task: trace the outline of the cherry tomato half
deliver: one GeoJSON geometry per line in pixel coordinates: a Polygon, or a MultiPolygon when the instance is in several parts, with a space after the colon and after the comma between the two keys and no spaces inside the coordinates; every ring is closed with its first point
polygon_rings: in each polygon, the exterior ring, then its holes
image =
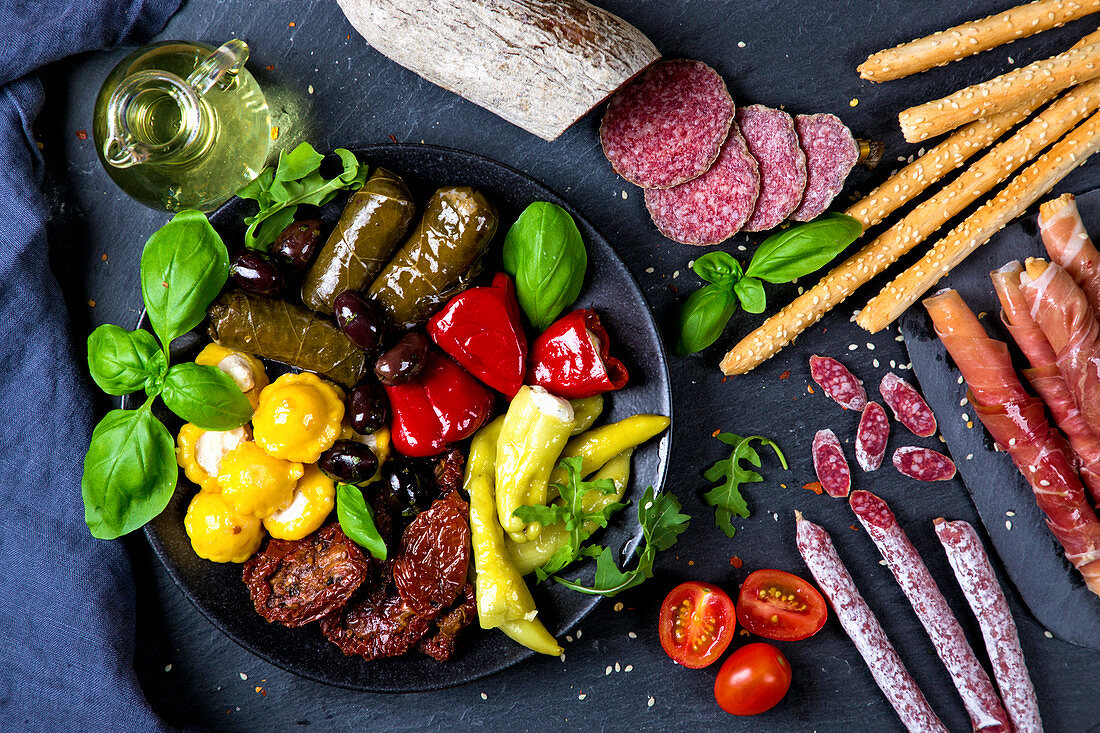
{"type": "Polygon", "coordinates": [[[788,659],[775,647],[765,642],[756,642],[737,649],[726,660],[721,667],[715,682],[715,698],[721,708],[727,712],[736,715],[755,715],[771,709],[785,696],[791,684],[792,674],[788,659]]]}
{"type": "Polygon", "coordinates": [[[680,584],[671,591],[663,602],[659,620],[659,635],[662,646],[669,657],[683,666],[694,669],[703,668],[717,660],[725,651],[731,642],[736,626],[735,608],[731,599],[723,590],[709,583],[691,581],[680,584]]]}
{"type": "Polygon", "coordinates": [[[767,639],[786,641],[802,640],[815,634],[823,627],[827,617],[827,606],[822,596],[809,582],[795,575],[779,570],[759,570],[750,574],[743,583],[737,602],[737,617],[743,627],[752,633],[767,639]]]}

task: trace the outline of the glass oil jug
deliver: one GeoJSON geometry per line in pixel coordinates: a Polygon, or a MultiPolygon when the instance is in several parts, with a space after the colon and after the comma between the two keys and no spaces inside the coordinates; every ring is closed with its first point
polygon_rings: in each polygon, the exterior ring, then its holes
{"type": "Polygon", "coordinates": [[[232,40],[216,49],[205,44],[176,41],[156,43],[139,49],[122,60],[107,77],[96,99],[93,127],[96,150],[109,175],[129,196],[150,207],[172,211],[187,208],[212,211],[260,173],[266,162],[271,136],[269,109],[264,94],[245,65],[249,49],[243,41],[232,40]]]}

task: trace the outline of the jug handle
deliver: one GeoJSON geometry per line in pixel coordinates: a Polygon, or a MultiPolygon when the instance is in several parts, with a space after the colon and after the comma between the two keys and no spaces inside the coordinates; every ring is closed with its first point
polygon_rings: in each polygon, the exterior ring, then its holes
{"type": "Polygon", "coordinates": [[[217,85],[223,89],[227,87],[244,66],[249,56],[249,50],[246,43],[238,39],[232,39],[219,47],[188,76],[186,81],[200,96],[208,92],[217,85]]]}

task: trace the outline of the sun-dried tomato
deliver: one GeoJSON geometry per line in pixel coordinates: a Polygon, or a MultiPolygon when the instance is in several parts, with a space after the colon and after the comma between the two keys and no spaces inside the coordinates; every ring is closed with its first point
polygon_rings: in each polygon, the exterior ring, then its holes
{"type": "Polygon", "coordinates": [[[357,545],[345,535],[338,524],[331,524],[300,540],[290,541],[271,539],[264,550],[247,561],[243,567],[243,579],[250,592],[256,611],[267,620],[291,627],[297,627],[317,620],[344,607],[354,593],[368,577],[372,566],[371,558],[363,553],[357,545]]]}
{"type": "Polygon", "coordinates": [[[431,622],[419,616],[398,596],[392,592],[388,595],[369,597],[351,605],[341,613],[333,614],[321,620],[321,628],[324,635],[347,655],[358,654],[368,660],[402,655],[412,648],[431,628],[431,622]]]}
{"type": "Polygon", "coordinates": [[[400,595],[416,613],[428,619],[433,619],[453,603],[466,582],[470,551],[470,530],[468,522],[468,505],[455,490],[445,497],[436,500],[429,509],[419,514],[403,533],[400,550],[393,564],[394,580],[400,595]]]}
{"type": "Polygon", "coordinates": [[[454,653],[456,638],[461,631],[472,623],[478,617],[474,584],[468,582],[465,586],[462,597],[457,605],[442,615],[434,624],[434,633],[422,639],[416,647],[419,651],[441,662],[448,660],[454,653]]]}
{"type": "Polygon", "coordinates": [[[434,468],[434,475],[436,486],[438,487],[440,496],[446,496],[451,492],[461,488],[463,484],[465,456],[457,449],[450,449],[440,456],[434,468]]]}

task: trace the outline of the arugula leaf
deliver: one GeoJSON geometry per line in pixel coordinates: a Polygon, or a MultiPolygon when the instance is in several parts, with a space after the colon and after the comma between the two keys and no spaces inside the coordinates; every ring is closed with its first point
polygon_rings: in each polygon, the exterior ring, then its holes
{"type": "Polygon", "coordinates": [[[593,585],[589,586],[559,577],[553,578],[556,582],[578,592],[609,597],[636,586],[653,576],[653,567],[657,552],[666,550],[675,545],[679,537],[687,528],[691,517],[681,512],[681,505],[674,495],[667,492],[655,496],[654,488],[648,487],[638,508],[638,518],[643,531],[644,545],[638,556],[638,561],[635,569],[624,571],[619,569],[614,560],[614,552],[609,548],[603,548],[597,558],[595,575],[593,585]]]}
{"type": "Polygon", "coordinates": [[[785,457],[778,445],[772,440],[758,435],[743,437],[730,433],[720,433],[717,437],[721,442],[734,447],[730,457],[716,462],[702,474],[707,481],[721,484],[704,493],[703,498],[707,504],[716,508],[715,515],[716,524],[730,539],[736,533],[731,521],[733,514],[747,519],[750,515],[747,503],[740,491],[741,484],[763,482],[763,477],[758,473],[742,465],[743,460],[757,468],[761,467],[761,458],[751,442],[756,441],[763,446],[772,448],[784,469],[789,469],[785,457]]]}
{"type": "Polygon", "coordinates": [[[547,506],[520,506],[512,514],[526,523],[537,522],[544,526],[563,524],[568,533],[568,541],[554,553],[542,567],[536,569],[537,577],[542,581],[563,569],[587,551],[580,546],[598,528],[606,527],[611,514],[626,506],[622,503],[614,502],[594,511],[584,509],[584,498],[591,490],[608,496],[616,491],[613,479],[585,481],[581,479],[582,458],[578,456],[564,458],[561,463],[567,471],[568,477],[565,484],[554,484],[564,501],[547,506]]]}
{"type": "Polygon", "coordinates": [[[368,166],[360,164],[354,154],[342,147],[335,150],[343,168],[341,173],[331,179],[324,179],[319,170],[324,157],[308,143],[302,143],[290,152],[282,151],[275,169],[268,167],[255,179],[237,192],[239,197],[256,201],[258,205],[258,212],[244,220],[248,227],[245,236],[245,245],[252,249],[267,251],[285,227],[292,223],[299,204],[320,206],[328,202],[341,190],[361,187],[367,178],[368,166]]]}

